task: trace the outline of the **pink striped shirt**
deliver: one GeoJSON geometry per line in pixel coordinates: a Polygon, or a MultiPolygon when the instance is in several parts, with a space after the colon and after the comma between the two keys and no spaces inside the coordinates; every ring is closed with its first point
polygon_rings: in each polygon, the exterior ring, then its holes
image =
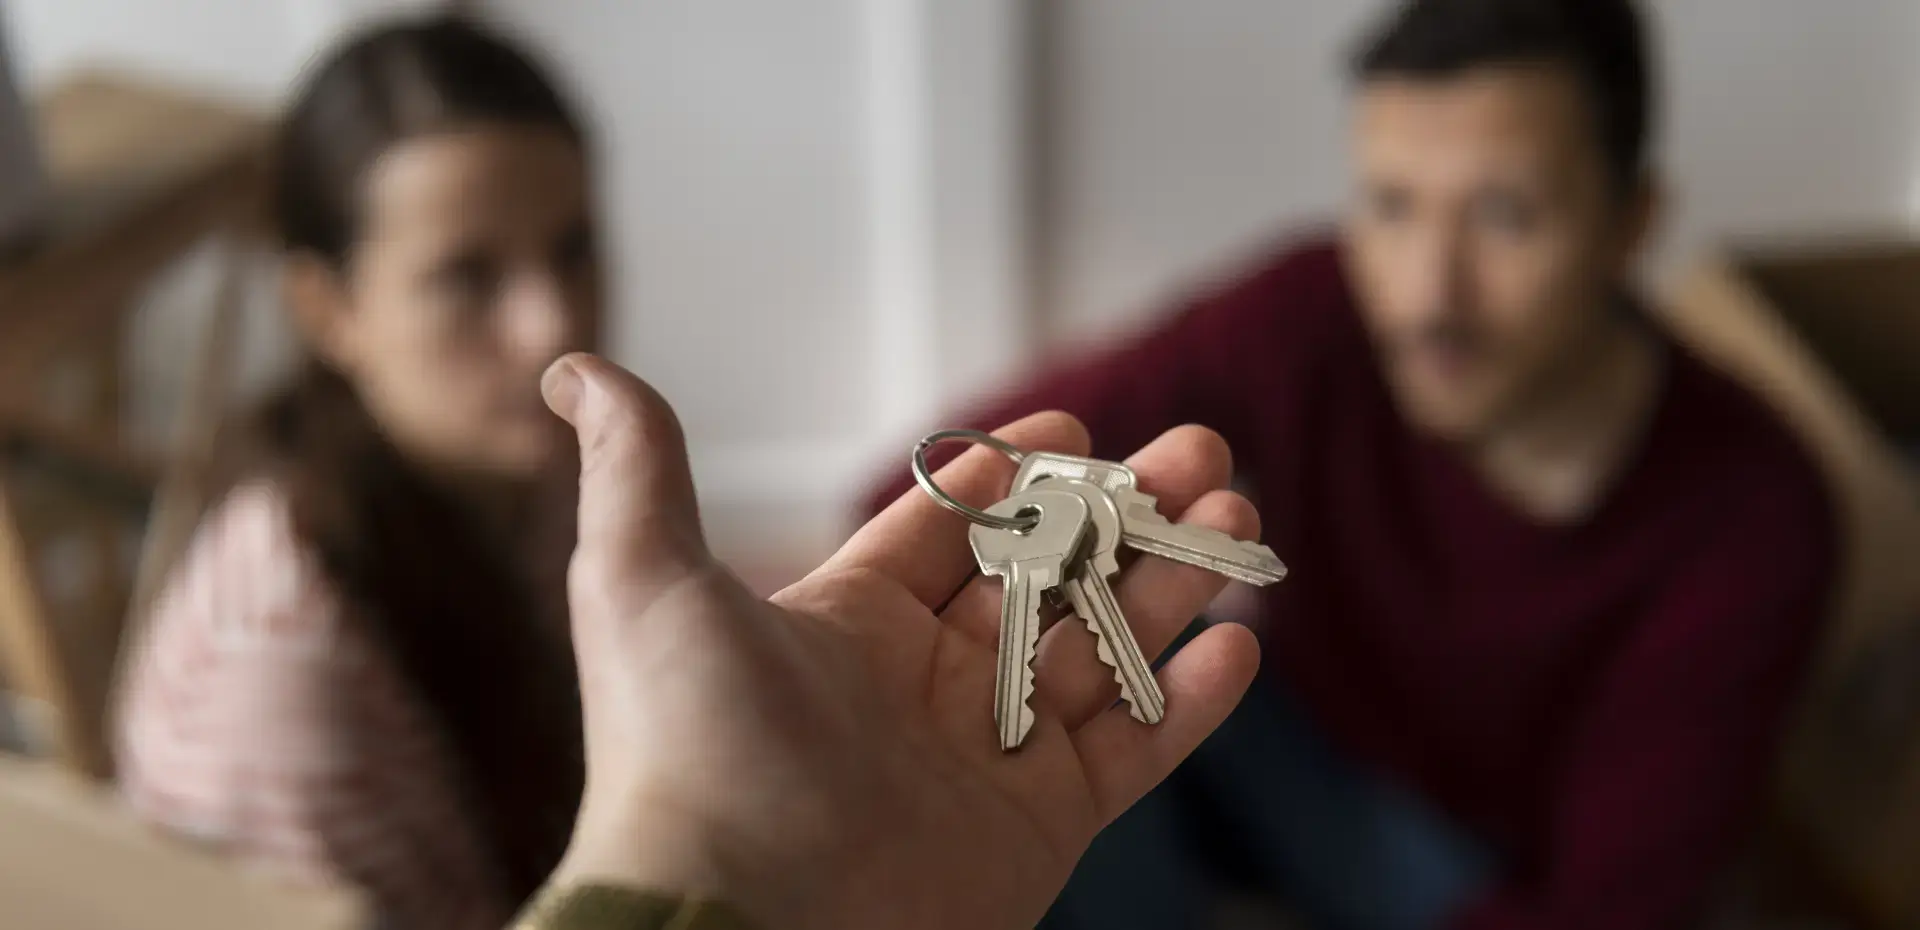
{"type": "Polygon", "coordinates": [[[378,647],[362,623],[347,622],[346,607],[314,556],[296,536],[285,500],[270,485],[254,484],[236,489],[204,522],[141,632],[123,685],[116,737],[123,793],[138,815],[177,834],[209,844],[251,867],[293,880],[359,889],[387,922],[411,930],[500,930],[512,916],[475,824],[458,803],[460,771],[444,734],[391,656],[378,647]]]}

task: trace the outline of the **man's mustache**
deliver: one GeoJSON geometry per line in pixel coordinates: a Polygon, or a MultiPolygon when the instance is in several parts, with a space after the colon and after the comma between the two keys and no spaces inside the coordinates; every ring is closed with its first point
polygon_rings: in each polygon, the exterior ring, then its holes
{"type": "Polygon", "coordinates": [[[1433,352],[1454,353],[1472,353],[1484,347],[1486,340],[1479,328],[1459,319],[1439,319],[1394,335],[1389,342],[1389,349],[1396,354],[1433,352]]]}

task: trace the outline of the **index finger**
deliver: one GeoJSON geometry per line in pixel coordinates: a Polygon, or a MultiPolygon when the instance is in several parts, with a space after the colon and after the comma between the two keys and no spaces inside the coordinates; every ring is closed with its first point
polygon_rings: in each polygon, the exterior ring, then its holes
{"type": "MultiPolygon", "coordinates": [[[[967,519],[942,507],[918,487],[912,488],[860,530],[818,571],[833,572],[862,568],[878,571],[906,587],[928,609],[938,609],[964,584],[977,567],[969,542],[967,519]]],[[[970,449],[933,475],[939,486],[960,501],[983,510],[1008,495],[1016,466],[1001,453],[983,446],[970,449]]],[[[1087,429],[1073,416],[1058,410],[1034,414],[992,433],[1022,450],[1086,455],[1091,445],[1087,429]]]]}

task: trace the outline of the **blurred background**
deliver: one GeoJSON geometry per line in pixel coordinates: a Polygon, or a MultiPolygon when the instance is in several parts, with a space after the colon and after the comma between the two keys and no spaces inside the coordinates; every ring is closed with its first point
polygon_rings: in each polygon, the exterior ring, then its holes
{"type": "MultiPolygon", "coordinates": [[[[841,540],[855,496],[944,409],[1058,353],[1125,332],[1159,304],[1292,229],[1329,217],[1345,193],[1343,53],[1384,0],[700,0],[483,0],[464,7],[523,36],[583,100],[595,127],[612,279],[610,353],[672,399],[688,429],[702,502],[718,550],[763,590],[789,582],[841,540]]],[[[271,380],[290,357],[267,252],[249,239],[249,202],[263,128],[310,57],[361,22],[444,4],[407,0],[0,0],[0,49],[16,83],[0,105],[0,225],[11,195],[43,189],[57,202],[52,244],[25,238],[0,266],[0,374],[32,346],[33,377],[0,378],[0,416],[16,455],[0,528],[1,647],[30,652],[63,635],[94,645],[65,648],[67,669],[8,667],[86,707],[109,677],[118,619],[151,590],[150,568],[198,513],[190,474],[210,422],[271,380]]],[[[1873,435],[1873,454],[1920,436],[1904,382],[1920,289],[1905,242],[1920,209],[1920,1],[1666,0],[1648,5],[1660,22],[1667,91],[1658,149],[1675,207],[1649,284],[1693,299],[1682,319],[1710,326],[1739,312],[1772,341],[1759,357],[1790,357],[1768,383],[1812,384],[1811,418],[1873,435]],[[1877,284],[1865,295],[1843,292],[1865,263],[1877,284]],[[1832,295],[1846,313],[1795,316],[1832,295]]],[[[1906,727],[1908,665],[1848,692],[1871,726],[1906,727]]],[[[1860,448],[1840,438],[1834,456],[1858,464],[1860,448]]],[[[1883,816],[1860,808],[1847,825],[1883,816]]]]}
{"type": "MultiPolygon", "coordinates": [[[[612,355],[652,380],[676,403],[694,439],[703,497],[725,551],[781,577],[839,538],[849,497],[879,456],[911,440],[937,409],[1067,341],[1094,339],[1130,325],[1166,296],[1301,222],[1326,216],[1344,194],[1341,57],[1356,28],[1383,5],[1352,0],[1046,1],[821,0],[803,5],[756,0],[696,3],[514,2],[476,2],[479,12],[520,29],[576,87],[599,127],[614,276],[612,355]]],[[[1676,201],[1661,272],[1672,274],[1704,245],[1736,237],[1905,228],[1920,199],[1920,5],[1906,0],[1850,0],[1813,9],[1787,0],[1690,0],[1653,4],[1663,26],[1671,94],[1661,150],[1676,201]]],[[[32,98],[85,71],[112,68],[269,112],[311,55],[358,21],[430,3],[364,0],[7,0],[17,73],[32,98]]]]}

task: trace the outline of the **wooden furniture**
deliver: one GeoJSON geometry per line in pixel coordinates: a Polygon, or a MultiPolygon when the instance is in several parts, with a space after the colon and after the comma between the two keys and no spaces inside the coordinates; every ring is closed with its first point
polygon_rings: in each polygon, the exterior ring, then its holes
{"type": "Polygon", "coordinates": [[[267,122],[242,109],[162,89],[147,80],[91,74],[68,82],[37,103],[37,120],[54,192],[43,234],[26,254],[0,263],[0,673],[9,689],[46,714],[59,757],[69,768],[94,776],[108,775],[103,716],[129,604],[138,605],[182,544],[199,512],[195,476],[207,446],[231,365],[238,294],[226,287],[203,341],[186,410],[169,450],[138,449],[127,440],[120,403],[126,320],[154,276],[211,236],[246,242],[256,229],[264,191],[267,122]]]}
{"type": "Polygon", "coordinates": [[[109,791],[94,783],[48,765],[0,758],[0,925],[23,928],[73,928],[79,930],[354,930],[367,926],[362,902],[342,892],[282,886],[235,871],[227,861],[155,835],[126,815],[109,791]]]}
{"type": "Polygon", "coordinates": [[[1773,890],[1797,881],[1800,894],[1821,898],[1852,925],[1894,928],[1920,927],[1920,776],[1920,576],[1920,478],[1900,445],[1920,433],[1920,249],[1920,241],[1869,236],[1741,248],[1702,261],[1661,307],[1676,335],[1769,401],[1798,435],[1829,481],[1844,553],[1831,618],[1781,751],[1771,836],[1778,848],[1764,852],[1790,864],[1759,883],[1773,890]]]}

